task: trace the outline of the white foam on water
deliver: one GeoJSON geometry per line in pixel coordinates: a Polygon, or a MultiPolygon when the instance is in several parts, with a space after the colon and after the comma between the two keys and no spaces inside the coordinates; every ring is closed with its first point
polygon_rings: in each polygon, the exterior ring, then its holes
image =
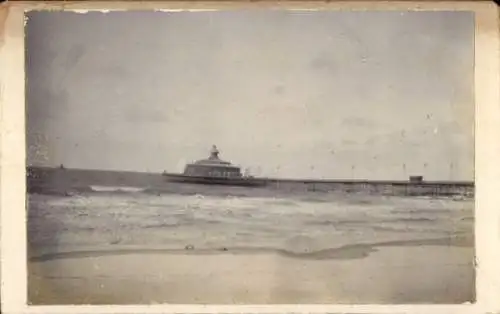
{"type": "MultiPolygon", "coordinates": [[[[106,247],[112,243],[123,245],[164,245],[182,248],[189,244],[201,247],[245,246],[287,248],[301,238],[317,250],[344,245],[391,240],[444,237],[454,234],[458,228],[468,233],[473,233],[473,223],[461,218],[472,214],[473,203],[450,200],[431,201],[424,199],[384,198],[343,199],[336,197],[329,201],[315,202],[305,201],[291,197],[276,198],[236,197],[166,194],[158,196],[140,193],[88,193],[77,196],[65,197],[34,195],[30,197],[30,236],[37,246],[56,248],[60,245],[74,246],[89,245],[106,247]]],[[[96,187],[99,192],[140,191],[136,188],[110,187],[96,187]]]]}
{"type": "Polygon", "coordinates": [[[137,187],[116,186],[105,186],[91,185],[90,188],[92,191],[99,192],[123,192],[134,193],[141,192],[145,191],[145,188],[137,187]]]}

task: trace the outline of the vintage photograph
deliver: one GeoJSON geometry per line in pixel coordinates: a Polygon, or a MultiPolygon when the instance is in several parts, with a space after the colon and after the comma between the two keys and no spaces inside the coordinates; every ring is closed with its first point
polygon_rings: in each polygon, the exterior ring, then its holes
{"type": "Polygon", "coordinates": [[[462,11],[387,11],[234,9],[230,10],[157,12],[149,11],[96,12],[32,11],[25,13],[28,271],[28,302],[33,305],[66,304],[458,304],[475,301],[474,191],[474,12],[462,11]]]}

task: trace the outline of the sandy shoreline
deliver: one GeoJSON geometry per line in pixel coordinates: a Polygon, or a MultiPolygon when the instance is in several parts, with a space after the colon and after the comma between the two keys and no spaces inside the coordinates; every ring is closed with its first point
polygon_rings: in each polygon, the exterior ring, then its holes
{"type": "Polygon", "coordinates": [[[323,303],[385,304],[398,303],[461,303],[474,301],[474,265],[473,204],[468,201],[410,198],[301,195],[300,199],[210,196],[201,197],[177,195],[164,196],[103,194],[73,197],[31,196],[29,206],[29,301],[34,304],[141,304],[164,303],[272,304],[323,303]]]}
{"type": "Polygon", "coordinates": [[[159,254],[182,255],[212,255],[229,254],[233,255],[276,254],[286,257],[310,260],[341,259],[349,259],[364,258],[384,247],[388,247],[403,246],[407,247],[416,246],[440,246],[473,247],[473,240],[471,237],[463,236],[462,237],[440,238],[405,239],[377,242],[352,244],[339,246],[339,247],[316,250],[302,247],[302,250],[291,250],[269,247],[234,247],[200,248],[190,245],[182,249],[178,248],[173,248],[145,246],[119,246],[113,245],[113,249],[108,248],[90,247],[76,251],[65,251],[65,250],[34,254],[29,257],[29,260],[33,262],[41,262],[59,259],[97,257],[115,255],[159,254]]]}
{"type": "Polygon", "coordinates": [[[406,247],[382,247],[371,253],[369,258],[323,259],[304,259],[267,252],[210,254],[148,254],[140,253],[100,255],[58,258],[41,261],[31,261],[28,266],[29,274],[29,299],[32,304],[104,304],[201,303],[237,304],[310,303],[462,303],[474,300],[474,272],[472,263],[473,249],[469,247],[438,246],[410,246],[406,247]]]}

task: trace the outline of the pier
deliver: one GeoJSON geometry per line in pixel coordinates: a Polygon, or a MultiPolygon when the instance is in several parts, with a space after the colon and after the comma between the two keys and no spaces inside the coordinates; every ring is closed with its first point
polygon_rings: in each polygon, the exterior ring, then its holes
{"type": "MultiPolygon", "coordinates": [[[[454,196],[473,197],[475,189],[474,182],[464,181],[426,181],[420,178],[403,181],[383,180],[314,180],[267,178],[260,178],[266,181],[266,185],[258,189],[263,189],[290,192],[310,192],[327,193],[331,192],[358,193],[403,196],[454,196]]],[[[166,181],[161,173],[126,172],[76,169],[36,167],[27,167],[27,187],[29,192],[49,189],[56,190],[71,188],[83,188],[91,185],[114,186],[130,186],[152,188],[160,191],[164,188],[176,183],[166,181]]]]}

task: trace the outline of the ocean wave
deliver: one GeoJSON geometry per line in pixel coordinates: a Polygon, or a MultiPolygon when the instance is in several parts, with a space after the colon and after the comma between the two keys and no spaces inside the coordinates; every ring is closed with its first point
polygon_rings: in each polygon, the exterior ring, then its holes
{"type": "Polygon", "coordinates": [[[136,193],[143,192],[147,189],[145,188],[136,187],[122,186],[103,186],[91,185],[90,188],[93,192],[108,192],[108,193],[113,192],[132,193],[136,193]]]}
{"type": "Polygon", "coordinates": [[[289,248],[301,234],[311,238],[311,249],[341,243],[356,243],[380,238],[397,240],[403,236],[451,236],[462,230],[473,235],[473,204],[468,202],[415,200],[411,201],[400,198],[360,198],[361,204],[354,198],[331,197],[329,202],[305,201],[294,195],[289,197],[246,197],[207,195],[202,191],[192,195],[174,194],[150,195],[142,193],[142,189],[131,187],[93,187],[92,192],[66,197],[42,195],[30,195],[28,203],[30,236],[40,250],[53,245],[65,245],[69,247],[83,245],[105,245],[120,238],[120,244],[155,245],[171,244],[182,247],[188,243],[196,246],[209,245],[225,247],[252,245],[256,246],[269,245],[279,248],[289,248]]]}

